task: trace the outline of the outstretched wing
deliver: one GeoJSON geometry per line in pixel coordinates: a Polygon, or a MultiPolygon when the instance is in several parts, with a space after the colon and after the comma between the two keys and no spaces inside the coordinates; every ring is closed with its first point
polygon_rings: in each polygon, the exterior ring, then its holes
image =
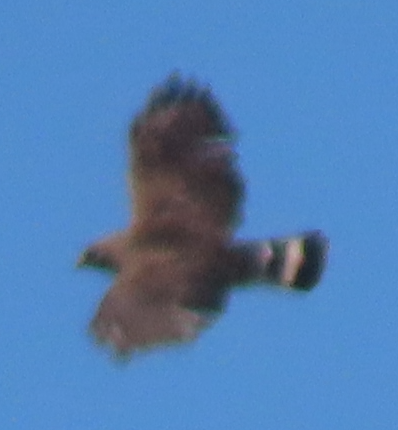
{"type": "Polygon", "coordinates": [[[173,75],[162,85],[154,89],[143,111],[133,122],[130,133],[132,186],[135,218],[138,222],[164,216],[178,218],[186,220],[190,217],[199,217],[203,223],[207,222],[220,229],[228,229],[239,218],[241,201],[244,189],[241,177],[237,170],[232,142],[233,132],[216,101],[208,88],[202,88],[194,81],[184,81],[177,75],[173,75]]]}
{"type": "Polygon", "coordinates": [[[173,301],[155,301],[151,302],[142,300],[129,289],[124,288],[123,282],[118,282],[111,288],[101,303],[96,315],[91,324],[92,331],[100,343],[108,343],[120,355],[125,355],[137,350],[144,350],[162,344],[169,344],[190,341],[196,338],[199,333],[210,321],[204,314],[183,307],[173,301]]]}
{"type": "MultiPolygon", "coordinates": [[[[198,303],[198,299],[206,298],[206,292],[203,288],[208,286],[204,283],[200,263],[197,269],[181,254],[172,250],[160,250],[144,248],[133,251],[128,266],[123,266],[121,271],[117,273],[115,282],[102,301],[96,314],[91,324],[91,330],[99,341],[108,343],[115,349],[118,354],[125,354],[136,350],[145,349],[158,345],[162,343],[167,344],[193,340],[201,330],[211,322],[210,312],[205,313],[191,305],[198,303]]],[[[201,259],[191,257],[194,263],[201,259]]]]}

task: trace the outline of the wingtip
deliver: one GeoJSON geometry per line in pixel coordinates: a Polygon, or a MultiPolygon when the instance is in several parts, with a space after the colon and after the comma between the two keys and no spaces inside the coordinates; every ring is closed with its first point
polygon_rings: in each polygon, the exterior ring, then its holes
{"type": "Polygon", "coordinates": [[[163,82],[153,88],[148,98],[144,112],[144,116],[177,104],[182,103],[199,102],[218,125],[218,133],[225,134],[230,134],[232,129],[231,125],[222,111],[212,91],[210,85],[201,85],[195,78],[191,77],[185,79],[178,70],[173,70],[166,78],[163,82]]]}

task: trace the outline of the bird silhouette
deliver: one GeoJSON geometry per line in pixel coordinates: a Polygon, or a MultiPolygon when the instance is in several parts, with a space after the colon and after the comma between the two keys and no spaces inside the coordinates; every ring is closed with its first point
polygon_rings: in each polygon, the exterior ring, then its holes
{"type": "Polygon", "coordinates": [[[242,206],[245,190],[245,183],[238,169],[234,141],[236,134],[209,88],[200,86],[195,80],[184,80],[178,74],[174,74],[152,91],[144,109],[135,117],[130,130],[130,177],[134,214],[128,227],[88,247],[79,257],[78,266],[105,269],[114,274],[114,283],[103,299],[90,326],[98,341],[111,344],[117,354],[123,355],[160,345],[192,340],[223,311],[231,289],[262,283],[278,285],[297,290],[310,290],[319,280],[325,265],[329,242],[320,230],[309,231],[288,237],[246,241],[234,238],[235,229],[242,217],[242,206]]]}

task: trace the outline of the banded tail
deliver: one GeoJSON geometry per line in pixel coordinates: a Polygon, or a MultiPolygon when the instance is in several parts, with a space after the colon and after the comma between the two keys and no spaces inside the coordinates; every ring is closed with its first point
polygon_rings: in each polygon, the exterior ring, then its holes
{"type": "Polygon", "coordinates": [[[243,242],[232,247],[232,252],[235,269],[233,282],[237,284],[244,284],[252,282],[261,282],[284,286],[300,290],[309,290],[315,286],[320,279],[326,263],[329,243],[327,238],[318,229],[291,237],[271,239],[264,241],[243,242]]]}

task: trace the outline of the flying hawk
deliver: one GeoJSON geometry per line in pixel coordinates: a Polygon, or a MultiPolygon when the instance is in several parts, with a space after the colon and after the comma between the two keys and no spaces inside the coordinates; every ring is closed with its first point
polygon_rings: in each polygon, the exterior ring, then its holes
{"type": "Polygon", "coordinates": [[[99,341],[110,344],[119,355],[159,345],[191,340],[223,310],[231,289],[260,282],[275,284],[298,290],[310,290],[319,280],[326,260],[328,241],[320,231],[311,231],[291,237],[254,241],[239,241],[234,238],[234,231],[240,218],[242,201],[244,196],[244,182],[236,164],[236,155],[233,148],[234,131],[208,87],[202,87],[194,80],[183,80],[179,75],[173,75],[152,91],[144,109],[133,121],[130,132],[131,193],[134,206],[134,216],[128,227],[88,247],[79,258],[78,266],[104,268],[114,273],[114,283],[103,299],[91,324],[91,329],[99,341]]]}

